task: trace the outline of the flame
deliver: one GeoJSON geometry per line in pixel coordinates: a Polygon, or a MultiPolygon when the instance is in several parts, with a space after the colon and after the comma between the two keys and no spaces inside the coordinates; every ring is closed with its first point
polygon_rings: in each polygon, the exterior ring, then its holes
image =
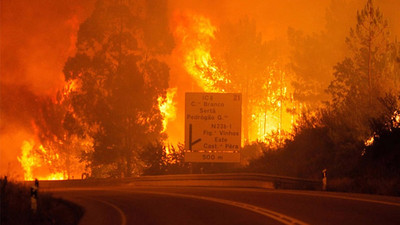
{"type": "Polygon", "coordinates": [[[77,91],[80,87],[80,83],[79,85],[78,79],[73,79],[75,80],[69,80],[66,84],[64,88],[64,95],[67,96],[72,92],[77,91]]]}
{"type": "MultiPolygon", "coordinates": [[[[40,138],[41,129],[32,119],[31,125],[36,141],[30,140],[23,141],[21,148],[21,156],[17,158],[21,165],[24,171],[24,180],[32,180],[35,178],[42,180],[61,180],[74,178],[74,176],[79,177],[84,172],[86,172],[84,164],[78,157],[82,151],[87,153],[93,149],[93,140],[87,135],[85,139],[80,138],[75,135],[68,135],[65,133],[62,138],[60,138],[54,135],[46,138],[42,143],[38,141],[40,138]]],[[[76,80],[71,80],[66,82],[64,87],[60,92],[59,100],[54,100],[52,103],[60,107],[67,106],[66,110],[74,116],[73,110],[66,101],[71,93],[77,91],[80,87],[80,83],[76,80]]],[[[62,126],[63,121],[59,121],[59,126],[62,126]]]]}
{"type": "Polygon", "coordinates": [[[395,111],[393,114],[392,118],[391,118],[393,122],[393,127],[398,128],[400,128],[400,113],[399,111],[395,111]]]}
{"type": "Polygon", "coordinates": [[[365,141],[364,144],[366,146],[370,146],[374,143],[375,135],[372,136],[365,141]]]}
{"type": "MultiPolygon", "coordinates": [[[[391,124],[388,126],[392,126],[394,128],[400,128],[400,112],[396,110],[395,112],[394,110],[393,116],[391,118],[391,124]]],[[[366,140],[364,141],[364,145],[368,147],[373,145],[375,141],[375,138],[379,138],[379,135],[375,133],[373,135],[366,140]]],[[[390,131],[392,131],[392,128],[390,128],[390,131]]],[[[363,156],[365,153],[364,151],[363,156]]]]}
{"type": "MultiPolygon", "coordinates": [[[[162,99],[161,95],[158,99],[157,98],[160,111],[163,118],[162,125],[163,123],[163,128],[162,133],[166,133],[168,126],[168,122],[176,119],[176,110],[177,110],[176,106],[176,102],[174,102],[174,96],[175,98],[177,92],[177,88],[169,88],[167,91],[166,97],[162,99]]],[[[170,141],[168,139],[164,140],[165,151],[167,155],[171,154],[170,148],[169,145],[170,141]]]]}
{"type": "Polygon", "coordinates": [[[167,91],[166,98],[161,97],[161,96],[157,99],[158,103],[159,109],[163,118],[162,125],[163,123],[163,128],[162,132],[165,132],[167,128],[168,122],[168,121],[173,120],[176,118],[176,104],[173,100],[176,94],[177,90],[177,88],[169,88],[167,91]]]}
{"type": "Polygon", "coordinates": [[[275,65],[269,67],[267,67],[265,74],[268,79],[263,86],[261,92],[263,96],[261,101],[257,101],[257,104],[252,106],[252,121],[254,124],[250,132],[251,140],[259,140],[268,142],[272,141],[270,138],[270,134],[276,130],[278,133],[279,139],[288,138],[291,131],[296,122],[297,118],[299,117],[298,112],[301,107],[300,104],[296,103],[292,93],[290,93],[290,88],[286,81],[287,73],[279,68],[275,65]]]}
{"type": "Polygon", "coordinates": [[[29,141],[24,141],[21,148],[22,152],[22,156],[17,158],[23,168],[24,172],[24,180],[33,180],[32,169],[33,166],[37,164],[36,162],[35,164],[35,158],[31,157],[31,153],[33,146],[29,141]]]}
{"type": "MultiPolygon", "coordinates": [[[[35,174],[34,171],[39,169],[43,169],[42,167],[46,164],[51,165],[53,164],[52,159],[47,159],[47,161],[39,157],[39,155],[35,153],[34,147],[35,145],[33,141],[29,141],[25,140],[21,147],[22,153],[21,157],[18,157],[18,161],[20,162],[22,167],[24,171],[24,180],[28,181],[36,178],[40,180],[64,180],[65,178],[64,174],[60,172],[51,173],[50,172],[44,175],[35,174]]],[[[45,154],[47,153],[46,149],[41,145],[40,145],[37,150],[45,154]]],[[[60,157],[57,155],[54,156],[58,159],[60,157]]]]}
{"type": "Polygon", "coordinates": [[[211,48],[211,40],[215,38],[214,34],[216,30],[216,27],[212,25],[211,20],[203,16],[187,13],[176,14],[177,22],[174,34],[175,37],[181,45],[184,60],[183,64],[186,70],[202,89],[207,92],[224,92],[225,90],[218,89],[215,85],[216,82],[223,81],[228,84],[231,81],[226,80],[221,69],[216,66],[210,54],[211,48]]]}
{"type": "Polygon", "coordinates": [[[24,180],[33,180],[36,178],[40,180],[63,180],[67,179],[80,178],[83,172],[86,172],[84,163],[78,158],[79,151],[74,150],[82,150],[87,153],[87,152],[92,150],[93,140],[89,138],[85,139],[81,139],[76,137],[70,139],[71,144],[67,145],[68,144],[60,142],[53,146],[46,147],[41,144],[37,144],[32,140],[24,140],[21,147],[21,156],[17,158],[21,165],[24,171],[24,180]],[[64,147],[64,151],[58,153],[56,152],[64,147]],[[65,148],[70,148],[68,153],[65,152],[65,148]]]}

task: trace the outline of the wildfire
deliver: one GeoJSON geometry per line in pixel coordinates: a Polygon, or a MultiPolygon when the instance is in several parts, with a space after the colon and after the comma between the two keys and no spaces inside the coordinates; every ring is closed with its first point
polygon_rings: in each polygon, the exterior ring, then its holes
{"type": "MultiPolygon", "coordinates": [[[[179,54],[181,54],[182,64],[187,73],[192,77],[194,82],[205,92],[220,92],[233,91],[229,74],[224,66],[218,66],[211,52],[211,43],[216,37],[217,28],[210,19],[202,15],[187,12],[175,14],[174,34],[179,54]]],[[[298,107],[294,103],[289,84],[288,74],[277,66],[266,66],[264,74],[267,79],[260,90],[253,90],[258,93],[257,99],[249,94],[249,100],[246,104],[248,113],[247,118],[248,124],[242,124],[248,128],[249,141],[269,141],[271,132],[278,130],[279,136],[287,131],[291,132],[291,127],[296,119],[295,111],[298,107]]],[[[48,143],[44,142],[24,141],[21,148],[22,153],[18,159],[24,170],[24,180],[31,180],[35,178],[44,179],[68,179],[85,171],[83,166],[75,156],[82,151],[91,151],[93,147],[93,141],[64,135],[64,137],[54,138],[48,143]]],[[[174,99],[177,93],[177,88],[169,88],[165,97],[157,98],[159,109],[163,118],[162,133],[168,133],[168,123],[176,118],[177,110],[174,99]]],[[[68,98],[70,94],[80,90],[81,84],[76,80],[69,80],[64,86],[54,104],[64,104],[70,114],[74,115],[73,109],[68,106],[68,98]]],[[[35,140],[39,140],[40,131],[33,122],[34,132],[36,136],[35,140]]],[[[165,151],[169,152],[168,146],[165,151]]]]}
{"type": "MultiPolygon", "coordinates": [[[[176,15],[177,24],[174,33],[175,37],[183,55],[183,65],[188,74],[193,77],[198,86],[202,88],[204,92],[224,92],[228,91],[232,81],[227,78],[229,74],[224,68],[219,68],[215,63],[211,54],[211,41],[215,39],[215,31],[218,29],[212,24],[211,20],[201,15],[197,15],[192,13],[181,13],[176,15]],[[216,85],[218,83],[223,83],[226,87],[226,89],[216,85]]],[[[291,131],[297,117],[295,114],[297,108],[294,102],[293,97],[289,90],[289,83],[287,73],[275,65],[271,66],[266,66],[265,72],[266,82],[263,86],[262,90],[255,90],[258,99],[251,99],[248,104],[249,114],[249,124],[242,125],[249,127],[249,141],[255,141],[257,140],[266,141],[274,130],[278,132],[281,139],[283,134],[291,131]]]]}

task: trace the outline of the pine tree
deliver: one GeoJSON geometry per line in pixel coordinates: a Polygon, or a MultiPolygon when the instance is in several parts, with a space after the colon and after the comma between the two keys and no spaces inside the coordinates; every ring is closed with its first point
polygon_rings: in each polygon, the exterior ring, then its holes
{"type": "Polygon", "coordinates": [[[400,88],[393,86],[394,67],[393,44],[390,40],[390,36],[387,19],[386,21],[379,9],[375,7],[372,0],[368,0],[365,6],[362,10],[357,12],[357,23],[355,27],[350,29],[350,33],[346,40],[346,44],[349,48],[349,52],[348,56],[334,67],[334,79],[329,86],[328,91],[332,97],[331,105],[338,113],[347,118],[347,124],[355,130],[363,139],[369,133],[368,122],[369,118],[379,115],[382,111],[380,108],[379,99],[387,93],[400,88]]]}
{"type": "Polygon", "coordinates": [[[358,102],[363,105],[368,106],[371,110],[377,102],[377,98],[383,95],[384,92],[391,89],[387,81],[390,76],[389,65],[393,57],[390,57],[390,49],[392,45],[389,39],[390,34],[388,27],[388,23],[383,16],[379,9],[374,6],[372,0],[368,0],[365,6],[361,11],[357,12],[357,23],[355,27],[350,29],[350,34],[346,39],[346,43],[351,53],[341,62],[336,65],[334,74],[335,78],[329,88],[329,92],[332,94],[335,104],[343,103],[347,101],[353,102],[358,102]]]}

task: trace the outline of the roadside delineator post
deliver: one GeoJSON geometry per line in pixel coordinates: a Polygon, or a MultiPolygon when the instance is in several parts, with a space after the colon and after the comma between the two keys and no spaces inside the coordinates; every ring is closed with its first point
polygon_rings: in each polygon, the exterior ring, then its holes
{"type": "Polygon", "coordinates": [[[32,209],[33,213],[36,213],[37,211],[37,203],[38,195],[39,183],[38,179],[35,179],[34,185],[30,187],[32,188],[30,189],[31,193],[31,211],[32,209]]]}
{"type": "Polygon", "coordinates": [[[327,169],[323,169],[325,170],[322,170],[322,190],[325,191],[327,190],[327,169]]]}

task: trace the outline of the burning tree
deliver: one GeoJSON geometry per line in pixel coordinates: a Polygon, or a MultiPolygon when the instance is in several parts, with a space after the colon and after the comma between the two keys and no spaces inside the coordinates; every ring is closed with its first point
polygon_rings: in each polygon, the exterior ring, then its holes
{"type": "Polygon", "coordinates": [[[31,104],[36,104],[35,108],[31,108],[32,118],[30,122],[35,136],[24,141],[21,146],[22,154],[18,159],[24,171],[24,180],[33,180],[35,177],[41,179],[69,179],[75,176],[80,176],[85,169],[83,163],[80,163],[80,156],[82,151],[86,151],[90,149],[90,141],[81,135],[81,129],[78,127],[68,108],[67,99],[71,86],[68,83],[62,90],[58,91],[57,97],[53,99],[48,97],[41,97],[35,96],[31,104]]]}
{"type": "MultiPolygon", "coordinates": [[[[247,18],[239,21],[237,24],[228,23],[221,26],[216,32],[216,37],[213,43],[212,53],[218,66],[227,70],[226,77],[230,82],[227,91],[242,93],[243,99],[243,130],[244,140],[247,144],[249,140],[249,128],[252,111],[252,97],[261,90],[266,78],[265,73],[266,66],[271,62],[270,50],[262,39],[261,34],[256,31],[255,23],[247,18]]],[[[218,83],[216,85],[224,85],[218,83]]]]}
{"type": "Polygon", "coordinates": [[[79,28],[76,55],[68,60],[64,68],[65,80],[76,82],[79,87],[70,94],[71,105],[73,116],[85,130],[85,134],[93,138],[93,145],[94,151],[85,155],[85,159],[89,161],[93,176],[129,176],[133,173],[140,172],[141,162],[138,154],[140,149],[149,143],[162,140],[166,136],[162,134],[163,129],[162,118],[159,107],[159,97],[165,99],[168,86],[169,74],[169,67],[157,57],[170,52],[173,46],[171,37],[168,32],[166,18],[166,1],[142,1],[132,2],[99,0],[91,16],[79,28]],[[153,7],[155,3],[158,7],[153,7]]]}
{"type": "Polygon", "coordinates": [[[282,130],[290,130],[293,120],[289,112],[294,107],[289,103],[293,103],[288,89],[289,83],[289,78],[284,65],[283,60],[277,57],[278,47],[275,42],[267,42],[262,39],[261,33],[257,32],[255,22],[245,18],[235,23],[227,23],[222,25],[215,33],[215,38],[212,43],[211,54],[218,68],[223,68],[225,80],[230,82],[216,82],[215,86],[222,88],[226,91],[231,92],[241,92],[243,95],[243,125],[244,141],[248,143],[257,139],[264,140],[268,133],[276,129],[280,135],[282,130]],[[283,127],[283,122],[287,123],[287,126],[283,127]]]}

